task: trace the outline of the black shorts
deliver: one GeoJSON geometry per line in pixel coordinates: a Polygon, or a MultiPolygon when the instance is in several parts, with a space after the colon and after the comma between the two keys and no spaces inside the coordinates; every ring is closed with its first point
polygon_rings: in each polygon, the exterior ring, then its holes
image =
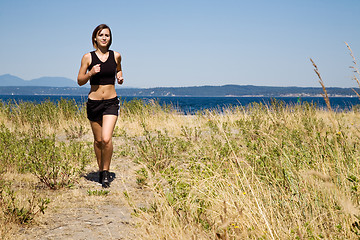
{"type": "Polygon", "coordinates": [[[119,110],[119,101],[118,97],[114,97],[116,98],[101,100],[96,100],[88,99],[88,100],[86,104],[87,108],[87,116],[90,121],[97,121],[102,120],[103,115],[114,115],[118,116],[119,110]]]}

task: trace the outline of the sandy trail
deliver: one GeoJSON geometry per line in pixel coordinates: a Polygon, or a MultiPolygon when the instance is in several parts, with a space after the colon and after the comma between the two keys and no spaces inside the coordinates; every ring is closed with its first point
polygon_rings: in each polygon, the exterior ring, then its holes
{"type": "Polygon", "coordinates": [[[58,193],[55,199],[51,203],[43,216],[38,218],[35,226],[21,228],[14,238],[15,239],[99,239],[140,239],[137,233],[136,217],[132,217],[133,209],[130,204],[142,206],[147,205],[146,201],[149,201],[149,193],[139,188],[136,183],[136,175],[135,171],[137,167],[131,160],[120,157],[114,157],[111,166],[111,175],[112,179],[110,188],[103,189],[100,184],[96,182],[98,175],[96,168],[95,163],[87,169],[85,177],[84,175],[73,189],[64,189],[62,193],[58,193]],[[96,190],[110,190],[107,196],[89,196],[88,190],[94,191],[96,190]],[[125,192],[130,196],[131,200],[126,196],[125,192]]]}

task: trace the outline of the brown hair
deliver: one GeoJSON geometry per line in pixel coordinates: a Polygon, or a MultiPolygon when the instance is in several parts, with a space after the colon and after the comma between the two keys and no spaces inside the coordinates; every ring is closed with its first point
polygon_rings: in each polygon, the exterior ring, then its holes
{"type": "Polygon", "coordinates": [[[92,43],[95,49],[97,49],[97,44],[95,40],[97,34],[104,29],[108,29],[110,33],[110,39],[109,43],[107,47],[108,47],[108,50],[112,42],[112,38],[111,29],[105,24],[101,24],[97,26],[94,30],[92,36],[92,43]]]}

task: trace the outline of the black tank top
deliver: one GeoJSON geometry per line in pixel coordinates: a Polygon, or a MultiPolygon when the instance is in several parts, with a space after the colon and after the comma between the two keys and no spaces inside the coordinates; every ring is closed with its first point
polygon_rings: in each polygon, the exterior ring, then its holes
{"type": "Polygon", "coordinates": [[[116,69],[117,68],[113,51],[109,50],[109,55],[106,61],[102,62],[97,56],[93,50],[91,53],[91,63],[88,68],[89,72],[95,64],[100,64],[100,72],[94,75],[90,78],[90,85],[114,85],[115,83],[116,69]]]}

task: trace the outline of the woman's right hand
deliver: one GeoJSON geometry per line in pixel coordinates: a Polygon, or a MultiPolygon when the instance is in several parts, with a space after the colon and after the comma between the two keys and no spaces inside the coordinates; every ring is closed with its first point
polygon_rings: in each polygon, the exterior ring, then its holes
{"type": "Polygon", "coordinates": [[[96,66],[95,64],[89,72],[90,76],[92,76],[100,72],[100,64],[96,64],[96,66]]]}

